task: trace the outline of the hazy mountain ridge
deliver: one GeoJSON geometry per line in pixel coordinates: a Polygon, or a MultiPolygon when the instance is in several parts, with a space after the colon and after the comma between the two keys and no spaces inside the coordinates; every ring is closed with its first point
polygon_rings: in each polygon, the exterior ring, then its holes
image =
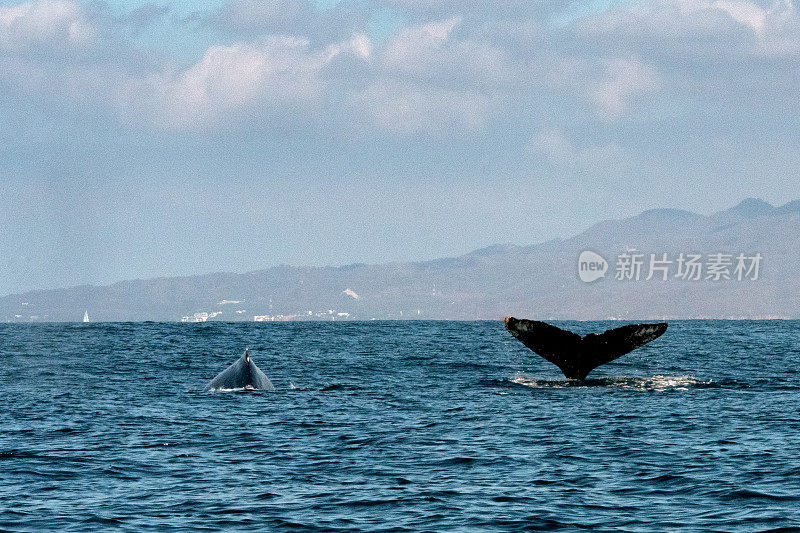
{"type": "Polygon", "coordinates": [[[302,267],[280,266],[241,274],[227,273],[119,282],[111,285],[35,291],[0,298],[0,321],[79,321],[86,309],[94,321],[175,320],[201,312],[220,313],[208,320],[253,320],[254,315],[267,315],[285,319],[497,319],[509,314],[547,319],[668,318],[718,317],[727,318],[800,317],[800,200],[777,207],[757,199],[748,199],[733,207],[708,216],[675,209],[652,209],[626,219],[604,221],[571,238],[526,246],[503,244],[483,248],[461,256],[414,263],[357,264],[334,267],[302,267]],[[703,281],[662,280],[618,281],[613,278],[616,255],[634,249],[646,255],[668,253],[673,260],[681,252],[762,254],[764,258],[759,280],[703,281]],[[586,285],[577,276],[577,257],[585,249],[600,253],[610,263],[606,278],[586,285]]]}

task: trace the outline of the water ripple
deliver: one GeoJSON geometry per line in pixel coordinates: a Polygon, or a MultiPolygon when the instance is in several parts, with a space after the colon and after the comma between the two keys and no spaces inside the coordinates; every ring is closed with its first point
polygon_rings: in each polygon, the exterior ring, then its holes
{"type": "MultiPolygon", "coordinates": [[[[262,324],[119,324],[0,326],[0,395],[0,529],[13,531],[122,529],[129,530],[458,531],[596,530],[601,531],[789,531],[800,526],[798,478],[800,474],[800,323],[793,321],[738,322],[692,321],[674,323],[665,337],[593,372],[586,382],[571,381],[509,336],[500,323],[262,324]],[[203,392],[203,386],[246,347],[279,389],[271,393],[256,391],[203,392]]],[[[608,324],[568,324],[564,327],[603,329],[608,324]]]]}

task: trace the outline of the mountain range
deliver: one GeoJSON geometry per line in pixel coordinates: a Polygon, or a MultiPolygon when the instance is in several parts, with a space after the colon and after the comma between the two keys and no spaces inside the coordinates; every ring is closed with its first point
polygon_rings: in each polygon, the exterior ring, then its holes
{"type": "MultiPolygon", "coordinates": [[[[93,321],[206,321],[425,319],[500,319],[505,315],[551,320],[721,318],[800,318],[800,199],[778,207],[757,199],[748,199],[729,209],[706,216],[678,209],[654,209],[626,219],[604,221],[571,238],[554,240],[528,246],[496,245],[456,257],[429,261],[331,267],[304,267],[282,266],[244,273],[226,273],[126,281],[104,286],[83,286],[10,295],[0,298],[0,322],[79,321],[87,310],[93,321]],[[607,264],[605,275],[587,283],[579,275],[579,256],[589,250],[607,264]],[[698,279],[684,279],[680,272],[691,254],[702,269],[698,279]],[[666,262],[647,280],[651,260],[666,262]],[[640,264],[639,280],[629,266],[640,264]],[[741,260],[747,269],[735,270],[741,260]]],[[[531,238],[522,227],[512,232],[520,241],[531,238]]]]}

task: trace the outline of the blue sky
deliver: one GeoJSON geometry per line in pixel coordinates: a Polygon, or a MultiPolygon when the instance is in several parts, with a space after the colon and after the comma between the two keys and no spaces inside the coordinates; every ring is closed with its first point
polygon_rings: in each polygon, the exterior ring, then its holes
{"type": "Polygon", "coordinates": [[[653,207],[678,207],[708,214],[755,195],[778,205],[798,198],[800,17],[790,0],[487,1],[371,0],[225,0],[213,2],[86,2],[78,0],[0,1],[0,269],[0,293],[147,277],[256,269],[279,264],[320,265],[424,259],[456,255],[494,243],[528,244],[574,234],[600,220],[628,216],[653,207]]]}

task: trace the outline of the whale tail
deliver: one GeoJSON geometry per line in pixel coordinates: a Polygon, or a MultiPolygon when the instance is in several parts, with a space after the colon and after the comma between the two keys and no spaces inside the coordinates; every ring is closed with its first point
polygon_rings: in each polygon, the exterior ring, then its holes
{"type": "Polygon", "coordinates": [[[667,323],[641,324],[632,324],[609,330],[600,334],[589,334],[583,337],[574,333],[543,322],[505,317],[505,326],[512,335],[533,351],[548,361],[556,365],[568,379],[584,379],[594,368],[614,360],[661,336],[667,329],[667,323]]]}

